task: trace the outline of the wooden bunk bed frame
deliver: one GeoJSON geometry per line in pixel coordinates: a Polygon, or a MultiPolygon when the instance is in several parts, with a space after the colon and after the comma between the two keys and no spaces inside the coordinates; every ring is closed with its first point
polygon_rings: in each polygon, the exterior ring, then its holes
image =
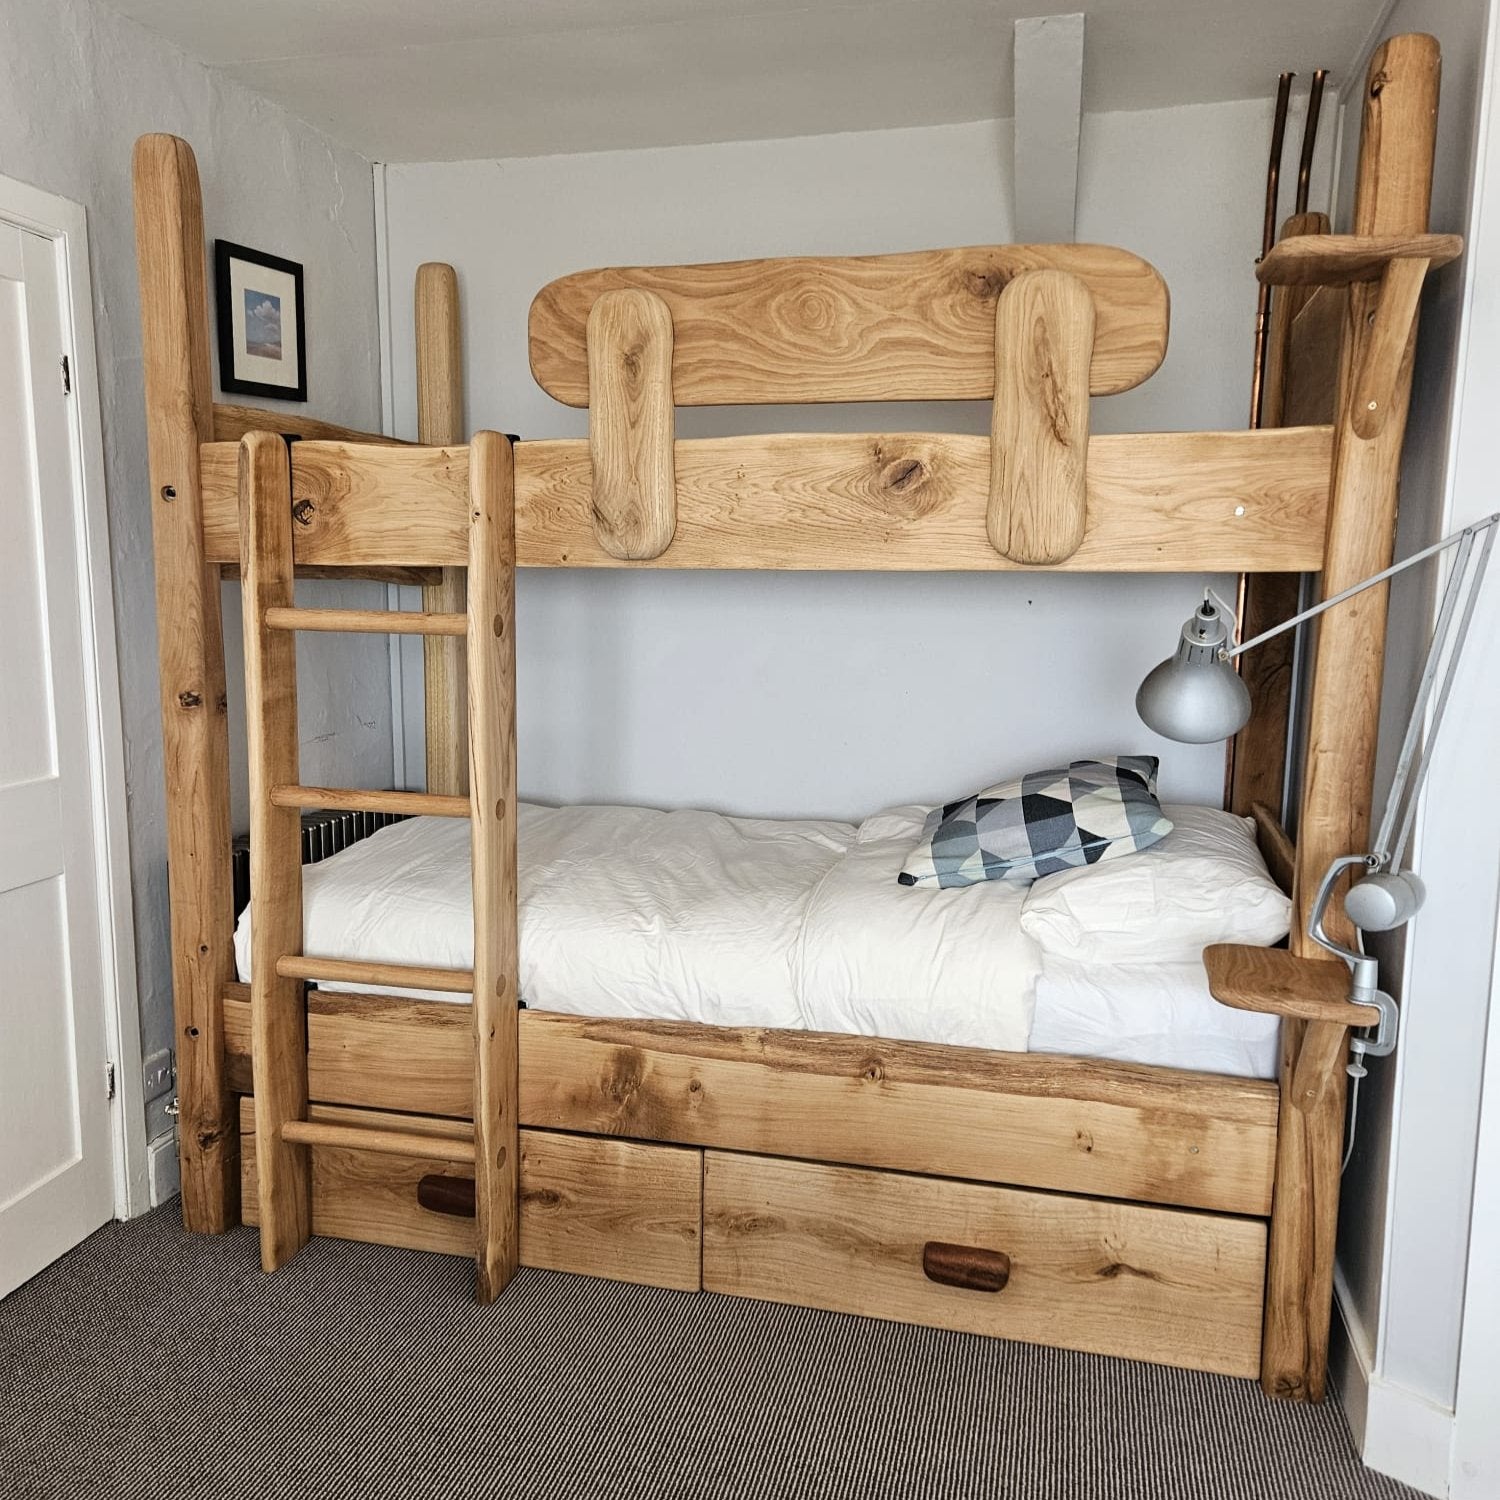
{"type": "Polygon", "coordinates": [[[1349,1029],[1374,1021],[1305,932],[1310,893],[1332,858],[1366,846],[1383,654],[1386,590],[1370,589],[1323,619],[1310,671],[1306,766],[1295,849],[1264,804],[1278,802],[1287,740],[1288,668],[1261,674],[1256,715],[1238,739],[1231,801],[1256,813],[1271,866],[1295,891],[1291,951],[1219,948],[1206,956],[1217,997],[1284,1017],[1280,1082],[873,1039],[518,1012],[515,991],[514,566],[608,566],[1245,572],[1253,614],[1287,609],[1285,579],[1316,572],[1331,594],[1390,562],[1419,288],[1426,270],[1458,253],[1453,238],[1426,234],[1440,61],[1432,37],[1398,36],[1377,52],[1366,89],[1353,236],[1297,221],[1258,272],[1283,287],[1272,326],[1271,414],[1315,425],[1223,432],[1087,437],[1088,400],[1149,376],[1166,348],[1166,288],[1144,261],[1098,246],[1029,247],[585,273],[545,288],[532,308],[532,367],[546,389],[591,411],[589,440],[516,442],[488,432],[462,443],[456,280],[448,266],[418,275],[419,445],[212,401],[198,172],[188,145],[165,135],[137,143],[135,180],[161,651],[184,1221],[202,1232],[260,1220],[264,1265],[274,1269],[313,1232],[477,1255],[480,1297],[493,1297],[519,1263],[832,1307],[1250,1376],[1274,1394],[1317,1400],[1324,1394],[1349,1029]],[[425,973],[303,956],[294,826],[305,804],[471,815],[477,924],[474,973],[425,973]],[[429,793],[356,793],[296,784],[294,630],[414,630],[428,639],[429,793]],[[993,436],[805,435],[674,441],[676,403],[993,397],[993,436]],[[238,567],[244,583],[253,809],[256,989],[234,982],[221,574],[238,567]],[[422,582],[426,616],[298,609],[290,595],[293,571],[422,582]],[[315,979],[473,989],[473,1007],[303,989],[315,979]]]}

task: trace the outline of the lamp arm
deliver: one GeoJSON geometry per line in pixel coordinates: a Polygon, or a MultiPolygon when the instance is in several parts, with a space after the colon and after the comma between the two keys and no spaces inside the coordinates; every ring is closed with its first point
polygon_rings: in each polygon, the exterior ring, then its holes
{"type": "Polygon", "coordinates": [[[1430,746],[1442,722],[1495,540],[1495,527],[1487,526],[1472,571],[1469,567],[1480,527],[1462,534],[1457,555],[1445,585],[1432,637],[1370,859],[1371,867],[1398,870],[1412,829],[1417,803],[1430,763],[1430,755],[1418,750],[1428,704],[1437,688],[1426,739],[1430,746]]]}
{"type": "Polygon", "coordinates": [[[1231,648],[1225,648],[1220,654],[1222,660],[1231,660],[1317,616],[1356,595],[1457,544],[1466,538],[1491,530],[1500,520],[1500,512],[1496,512],[1424,548],[1408,557],[1301,612],[1254,637],[1231,648]]]}

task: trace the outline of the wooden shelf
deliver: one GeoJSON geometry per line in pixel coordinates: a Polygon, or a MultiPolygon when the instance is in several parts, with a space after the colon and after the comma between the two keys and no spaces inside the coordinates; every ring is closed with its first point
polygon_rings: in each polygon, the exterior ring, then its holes
{"type": "Polygon", "coordinates": [[[1350,972],[1342,961],[1301,958],[1285,950],[1242,945],[1219,944],[1206,948],[1203,955],[1211,993],[1222,1004],[1234,1008],[1308,1021],[1326,1021],[1357,1028],[1378,1024],[1380,1017],[1375,1008],[1349,1002],[1350,972]]]}
{"type": "Polygon", "coordinates": [[[1327,235],[1299,235],[1282,240],[1260,261],[1256,272],[1259,282],[1270,285],[1337,286],[1378,279],[1393,260],[1424,259],[1433,270],[1458,258],[1463,248],[1462,236],[1451,234],[1423,234],[1404,236],[1327,235]]]}

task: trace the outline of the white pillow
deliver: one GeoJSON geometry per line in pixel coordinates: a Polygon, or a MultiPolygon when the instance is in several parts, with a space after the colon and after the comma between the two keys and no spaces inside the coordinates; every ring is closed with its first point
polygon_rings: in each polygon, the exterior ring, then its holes
{"type": "Polygon", "coordinates": [[[1109,862],[1045,876],[1031,885],[1020,916],[1022,928],[1048,954],[1085,963],[1183,963],[1199,960],[1204,946],[1225,942],[1269,946],[1288,934],[1292,903],[1271,878],[1255,841],[1253,820],[1210,808],[1174,804],[1163,809],[1175,829],[1151,848],[1109,862]]]}

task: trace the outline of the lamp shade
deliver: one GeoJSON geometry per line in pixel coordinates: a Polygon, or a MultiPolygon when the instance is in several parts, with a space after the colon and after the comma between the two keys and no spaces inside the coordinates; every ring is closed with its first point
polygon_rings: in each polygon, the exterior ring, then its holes
{"type": "Polygon", "coordinates": [[[1155,667],[1143,681],[1136,695],[1136,709],[1144,724],[1164,737],[1185,743],[1209,743],[1229,738],[1245,725],[1252,711],[1249,691],[1229,661],[1220,657],[1229,637],[1218,610],[1207,598],[1184,627],[1176,654],[1155,667]]]}

